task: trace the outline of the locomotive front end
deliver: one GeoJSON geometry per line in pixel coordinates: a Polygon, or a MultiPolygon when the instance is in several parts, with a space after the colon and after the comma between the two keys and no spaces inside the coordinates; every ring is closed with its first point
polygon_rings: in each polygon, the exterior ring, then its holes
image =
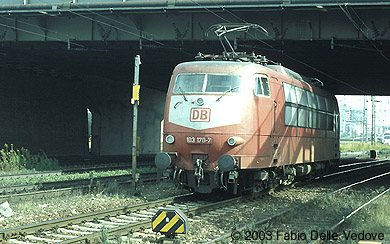
{"type": "Polygon", "coordinates": [[[174,71],[167,96],[164,119],[163,140],[163,152],[157,154],[155,160],[156,166],[160,169],[173,168],[173,179],[175,183],[201,193],[208,193],[215,189],[226,188],[227,174],[239,167],[239,160],[233,157],[232,150],[237,150],[238,146],[244,143],[243,139],[238,134],[241,121],[244,97],[241,73],[231,71],[230,62],[204,61],[200,62],[191,62],[178,65],[174,71]]]}

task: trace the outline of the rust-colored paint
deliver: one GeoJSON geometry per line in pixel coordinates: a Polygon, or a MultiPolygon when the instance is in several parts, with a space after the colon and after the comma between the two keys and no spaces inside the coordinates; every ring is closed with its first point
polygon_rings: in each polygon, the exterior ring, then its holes
{"type": "MultiPolygon", "coordinates": [[[[180,64],[174,70],[171,83],[168,90],[165,108],[164,138],[163,151],[168,152],[178,152],[178,158],[174,165],[189,170],[194,170],[194,164],[192,160],[192,154],[208,154],[210,163],[204,170],[213,171],[217,165],[218,158],[225,153],[241,157],[240,169],[248,169],[272,167],[291,164],[296,164],[339,158],[337,145],[339,140],[338,132],[296,127],[286,127],[284,123],[285,108],[282,82],[290,83],[323,96],[335,101],[334,96],[320,89],[313,87],[306,83],[291,78],[260,65],[250,63],[228,62],[212,62],[203,61],[180,64]],[[197,130],[174,124],[169,122],[170,102],[176,76],[181,73],[215,73],[236,74],[254,78],[251,80],[244,80],[251,88],[243,91],[244,95],[236,98],[242,99],[242,115],[240,124],[197,130]],[[270,88],[270,96],[255,96],[253,89],[254,79],[258,74],[268,77],[270,88]],[[212,144],[190,144],[186,142],[187,137],[212,138],[212,144]],[[234,147],[229,146],[226,141],[230,136],[238,136],[244,139],[244,143],[234,147]],[[174,135],[175,139],[175,144],[166,144],[165,139],[167,134],[174,135]]],[[[190,120],[190,110],[187,114],[180,115],[190,120]]],[[[220,95],[201,95],[218,97],[220,95]]],[[[192,121],[196,123],[208,123],[207,122],[192,121]]]]}

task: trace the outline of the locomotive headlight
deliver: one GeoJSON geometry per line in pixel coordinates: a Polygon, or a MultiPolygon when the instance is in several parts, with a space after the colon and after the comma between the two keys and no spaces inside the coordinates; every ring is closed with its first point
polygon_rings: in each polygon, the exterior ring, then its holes
{"type": "Polygon", "coordinates": [[[165,140],[168,144],[173,144],[175,140],[174,136],[172,135],[168,135],[165,140]]]}
{"type": "Polygon", "coordinates": [[[244,139],[240,137],[234,136],[232,137],[230,137],[227,139],[227,143],[228,145],[233,147],[234,146],[240,145],[244,143],[244,139]]]}

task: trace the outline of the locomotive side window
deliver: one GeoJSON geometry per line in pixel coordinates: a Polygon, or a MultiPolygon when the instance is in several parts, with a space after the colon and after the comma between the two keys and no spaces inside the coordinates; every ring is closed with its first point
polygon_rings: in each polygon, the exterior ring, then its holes
{"type": "Polygon", "coordinates": [[[309,121],[308,123],[309,114],[309,110],[305,108],[299,107],[298,112],[298,126],[301,127],[309,127],[309,121]]]}
{"type": "Polygon", "coordinates": [[[327,98],[325,98],[326,106],[327,108],[327,112],[332,113],[334,113],[334,110],[332,101],[327,98]]]}
{"type": "Polygon", "coordinates": [[[261,78],[262,82],[263,92],[265,96],[269,96],[270,94],[268,79],[263,77],[261,78]]]}
{"type": "Polygon", "coordinates": [[[327,110],[326,107],[325,98],[323,96],[317,95],[316,94],[318,104],[318,108],[321,110],[325,111],[327,110]]]}
{"type": "Polygon", "coordinates": [[[299,87],[295,87],[297,99],[298,104],[306,106],[308,106],[308,101],[307,94],[304,89],[303,89],[299,87]]]}
{"type": "Polygon", "coordinates": [[[297,126],[297,119],[298,117],[297,112],[297,108],[291,105],[287,105],[286,103],[285,110],[285,124],[288,126],[297,126]]]}
{"type": "Polygon", "coordinates": [[[283,83],[283,87],[285,100],[285,125],[289,126],[327,130],[335,130],[335,120],[337,112],[337,106],[333,104],[332,100],[299,87],[287,83],[283,83]]]}
{"type": "Polygon", "coordinates": [[[194,74],[188,73],[183,73],[178,75],[176,79],[175,84],[173,91],[174,94],[183,94],[200,93],[222,93],[226,92],[235,93],[240,93],[241,77],[237,75],[217,74],[204,74],[198,73],[194,74]]]}
{"type": "Polygon", "coordinates": [[[287,83],[283,83],[283,88],[285,97],[285,101],[288,102],[292,103],[296,103],[296,97],[295,90],[293,86],[287,83]]]}
{"type": "Polygon", "coordinates": [[[333,127],[334,117],[332,113],[332,115],[328,114],[327,117],[327,128],[325,129],[329,130],[333,130],[333,129],[334,125],[333,127]]]}
{"type": "Polygon", "coordinates": [[[327,123],[326,114],[322,112],[319,112],[319,126],[316,128],[322,129],[326,129],[327,125],[326,125],[327,123]]]}
{"type": "Polygon", "coordinates": [[[310,107],[314,109],[317,109],[318,107],[317,100],[315,94],[311,92],[307,91],[308,98],[308,102],[309,106],[310,107]]]}
{"type": "Polygon", "coordinates": [[[258,77],[256,77],[255,90],[255,94],[258,95],[263,95],[263,92],[261,83],[261,79],[258,77]]]}
{"type": "Polygon", "coordinates": [[[270,96],[270,92],[268,79],[265,77],[256,77],[255,90],[255,94],[258,95],[270,96]]]}
{"type": "Polygon", "coordinates": [[[317,111],[313,110],[312,109],[309,113],[309,128],[318,128],[318,115],[317,111]]]}

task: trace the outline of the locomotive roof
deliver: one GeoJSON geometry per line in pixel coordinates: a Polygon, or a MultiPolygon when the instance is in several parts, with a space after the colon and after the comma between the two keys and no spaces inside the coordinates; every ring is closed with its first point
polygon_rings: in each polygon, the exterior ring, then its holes
{"type": "Polygon", "coordinates": [[[256,73],[260,73],[262,72],[270,74],[269,72],[275,72],[287,77],[289,77],[296,81],[301,83],[305,88],[310,90],[310,88],[317,93],[319,93],[328,97],[332,96],[332,94],[322,89],[323,84],[320,80],[313,78],[309,78],[299,74],[281,65],[275,65],[263,64],[251,62],[244,62],[224,60],[206,60],[204,61],[191,61],[178,64],[175,69],[175,72],[184,73],[224,73],[235,74],[251,72],[256,73]],[[239,69],[235,69],[239,67],[239,69]]]}
{"type": "MultiPolygon", "coordinates": [[[[198,61],[206,62],[218,62],[218,65],[252,65],[258,69],[260,66],[268,68],[274,71],[299,81],[307,84],[314,87],[323,87],[323,83],[318,79],[304,76],[281,65],[268,59],[262,55],[257,55],[254,53],[247,54],[246,52],[223,52],[222,55],[208,54],[204,54],[200,52],[195,57],[196,61],[184,63],[185,64],[193,64],[198,61]]],[[[209,65],[209,63],[206,64],[209,65]]]]}
{"type": "Polygon", "coordinates": [[[180,66],[184,66],[191,65],[191,66],[195,65],[204,66],[208,66],[211,64],[222,66],[242,66],[253,65],[258,68],[257,64],[248,62],[227,61],[215,60],[208,60],[206,61],[192,61],[184,62],[177,65],[180,66]]]}
{"type": "MultiPolygon", "coordinates": [[[[241,67],[246,67],[249,69],[254,69],[259,70],[260,67],[267,68],[296,80],[306,83],[311,86],[315,86],[320,87],[324,84],[319,80],[315,78],[311,78],[304,76],[285,67],[281,65],[276,65],[262,64],[250,62],[229,61],[215,60],[209,61],[193,61],[181,63],[175,67],[182,72],[211,72],[215,71],[217,67],[224,69],[228,69],[234,67],[240,66],[241,67]]],[[[235,72],[228,72],[231,73],[237,73],[235,72]]]]}

